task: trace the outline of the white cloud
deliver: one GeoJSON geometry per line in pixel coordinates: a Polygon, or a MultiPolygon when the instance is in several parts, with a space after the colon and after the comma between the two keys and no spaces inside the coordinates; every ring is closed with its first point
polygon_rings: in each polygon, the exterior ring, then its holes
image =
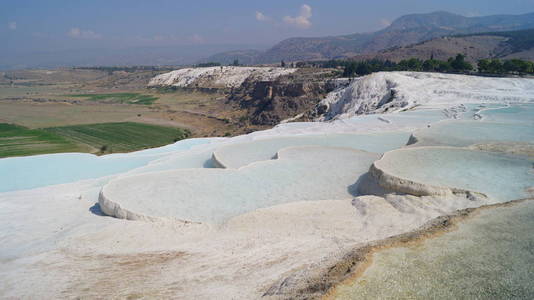
{"type": "Polygon", "coordinates": [[[294,25],[298,28],[303,29],[307,29],[311,27],[312,26],[312,22],[310,20],[312,16],[312,9],[309,5],[305,4],[304,3],[301,7],[299,15],[295,16],[296,17],[289,16],[285,16],[283,20],[286,24],[294,25]]]}
{"type": "Polygon", "coordinates": [[[272,18],[268,16],[267,16],[261,12],[257,11],[256,12],[256,20],[260,21],[261,22],[268,22],[272,20],[272,18]]]}
{"type": "Polygon", "coordinates": [[[69,30],[67,34],[69,37],[79,39],[99,39],[103,36],[91,30],[81,30],[80,28],[74,27],[69,30]]]}
{"type": "Polygon", "coordinates": [[[15,22],[9,22],[8,24],[8,28],[11,30],[16,30],[17,28],[17,23],[15,22]]]}

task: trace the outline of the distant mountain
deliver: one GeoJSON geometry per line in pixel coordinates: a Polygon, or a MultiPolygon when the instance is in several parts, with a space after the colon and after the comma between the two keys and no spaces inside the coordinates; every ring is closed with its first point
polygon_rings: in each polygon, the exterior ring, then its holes
{"type": "MultiPolygon", "coordinates": [[[[348,57],[363,54],[367,54],[398,46],[405,46],[436,38],[450,35],[520,30],[534,28],[534,13],[519,15],[500,15],[480,17],[466,17],[446,12],[434,12],[426,14],[413,14],[400,17],[385,29],[371,33],[361,33],[339,36],[311,38],[290,38],[281,42],[264,52],[259,52],[252,58],[249,53],[243,60],[248,59],[257,63],[275,63],[280,61],[319,60],[348,57]]],[[[210,57],[206,60],[221,62],[236,59],[242,60],[238,51],[220,53],[210,57]]]]}
{"type": "MultiPolygon", "coordinates": [[[[162,47],[135,47],[111,49],[102,48],[86,49],[77,49],[57,51],[16,53],[2,53],[0,48],[0,70],[35,68],[51,68],[77,66],[121,66],[144,65],[188,65],[196,63],[201,59],[217,52],[230,50],[235,48],[235,45],[220,45],[203,44],[199,45],[170,46],[162,47]]],[[[260,47],[255,45],[243,45],[239,47],[260,47]]]]}
{"type": "Polygon", "coordinates": [[[514,58],[518,58],[530,60],[534,60],[534,29],[507,32],[499,32],[470,34],[437,38],[416,44],[400,47],[396,47],[380,51],[377,53],[360,55],[350,58],[358,61],[373,59],[388,60],[397,62],[404,59],[413,58],[418,58],[424,60],[434,57],[436,59],[445,60],[459,53],[465,54],[468,61],[475,62],[484,58],[501,58],[505,59],[514,58]]]}
{"type": "Polygon", "coordinates": [[[226,65],[232,64],[236,58],[240,64],[250,65],[258,63],[257,59],[261,54],[262,52],[258,50],[237,50],[235,51],[230,51],[217,54],[211,56],[207,59],[206,59],[201,62],[217,62],[226,65]]]}

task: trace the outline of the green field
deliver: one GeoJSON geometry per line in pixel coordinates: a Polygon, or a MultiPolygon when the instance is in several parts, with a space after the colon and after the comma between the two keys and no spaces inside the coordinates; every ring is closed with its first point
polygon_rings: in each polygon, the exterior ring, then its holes
{"type": "Polygon", "coordinates": [[[68,139],[46,131],[38,129],[29,129],[21,126],[2,123],[0,123],[0,158],[15,156],[23,156],[49,153],[68,152],[84,152],[89,149],[80,145],[68,139]]]}
{"type": "Polygon", "coordinates": [[[122,122],[57,127],[40,129],[30,129],[16,125],[0,123],[0,158],[15,156],[22,156],[51,153],[70,152],[91,152],[99,154],[118,152],[128,152],[162,146],[189,137],[190,133],[188,131],[176,128],[136,123],[122,122]]]}
{"type": "Polygon", "coordinates": [[[100,101],[98,102],[106,101],[124,104],[131,104],[150,105],[154,103],[158,98],[154,96],[141,94],[137,93],[111,93],[107,94],[81,94],[65,95],[65,96],[77,98],[85,98],[90,101],[100,101]]]}
{"type": "Polygon", "coordinates": [[[182,139],[187,138],[190,134],[188,131],[177,128],[128,122],[122,122],[120,123],[109,123],[56,127],[43,129],[46,131],[63,137],[81,144],[85,144],[97,149],[102,153],[127,152],[156,147],[166,145],[182,139]]]}

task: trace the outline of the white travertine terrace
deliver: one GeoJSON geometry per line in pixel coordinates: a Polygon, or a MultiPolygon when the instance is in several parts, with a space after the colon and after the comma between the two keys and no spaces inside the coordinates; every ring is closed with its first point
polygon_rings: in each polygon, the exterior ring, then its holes
{"type": "Polygon", "coordinates": [[[360,246],[421,228],[436,218],[464,209],[513,200],[533,190],[526,187],[532,182],[532,158],[488,152],[497,147],[529,146],[534,105],[511,103],[532,101],[534,79],[482,78],[468,76],[394,72],[368,76],[359,80],[376,89],[361,87],[364,96],[355,100],[352,113],[349,104],[332,113],[333,122],[286,123],[271,129],[229,139],[187,140],[162,148],[90,159],[82,166],[72,163],[73,155],[57,155],[0,160],[0,187],[9,192],[0,192],[0,298],[189,298],[213,299],[218,298],[255,299],[309,277],[310,273],[332,265],[360,246]],[[445,140],[443,144],[458,147],[420,147],[419,142],[404,148],[399,141],[417,131],[415,135],[425,141],[425,132],[434,132],[445,140]],[[308,147],[304,141],[325,137],[355,138],[363,133],[377,136],[361,141],[363,150],[386,153],[382,156],[356,150],[359,142],[341,144],[337,139],[313,143],[322,147],[308,147]],[[377,99],[391,90],[409,105],[401,108],[396,99],[376,109],[377,99]],[[270,160],[277,151],[296,144],[301,147],[285,158],[270,160]],[[214,152],[228,168],[209,170],[214,152]],[[380,114],[353,116],[360,106],[363,112],[385,112],[380,114]],[[210,190],[220,198],[196,197],[210,190]],[[492,123],[516,125],[498,131],[492,123]],[[351,150],[328,149],[330,143],[347,147],[351,150]],[[32,183],[18,187],[15,181],[21,178],[32,183]],[[397,85],[391,88],[382,84],[387,78],[397,85]],[[475,117],[481,129],[474,130],[472,121],[475,117]],[[194,183],[188,191],[180,183],[194,183]],[[407,112],[389,113],[412,107],[416,108],[407,112]],[[130,220],[104,216],[102,210],[107,214],[130,220]],[[505,132],[507,137],[491,136],[505,132]],[[316,149],[313,154],[301,149],[316,149]],[[285,139],[299,140],[288,144],[285,139]],[[114,166],[120,161],[124,168],[114,166]]]}
{"type": "Polygon", "coordinates": [[[443,107],[449,107],[455,104],[478,103],[507,103],[534,102],[534,80],[530,79],[508,78],[495,78],[471,76],[447,74],[411,72],[381,72],[355,79],[346,87],[337,90],[329,94],[321,103],[327,106],[327,113],[318,120],[326,120],[350,118],[355,115],[390,112],[406,110],[422,105],[443,107]]]}
{"type": "Polygon", "coordinates": [[[255,162],[237,169],[189,169],[154,172],[115,179],[103,187],[99,199],[100,206],[106,214],[124,219],[135,220],[174,220],[198,222],[221,223],[235,216],[257,209],[290,202],[311,201],[352,198],[359,177],[366,173],[373,161],[379,158],[379,154],[346,148],[306,146],[284,148],[276,154],[277,159],[255,162]]]}
{"type": "Polygon", "coordinates": [[[150,87],[164,86],[183,87],[181,88],[189,87],[193,88],[198,87],[202,87],[209,88],[213,87],[218,88],[235,88],[241,86],[246,80],[251,79],[259,81],[271,81],[276,79],[281,76],[293,73],[298,70],[294,68],[262,67],[249,67],[227,66],[221,66],[218,67],[184,68],[167,73],[161,74],[151,79],[148,85],[150,87]]]}
{"type": "Polygon", "coordinates": [[[479,199],[496,202],[504,202],[514,199],[525,198],[529,196],[527,191],[534,183],[534,173],[530,172],[532,159],[520,157],[512,157],[497,153],[485,152],[456,147],[414,147],[394,150],[387,153],[379,160],[375,161],[370,169],[370,173],[379,185],[388,190],[419,196],[437,196],[448,197],[462,195],[471,201],[479,199]]]}

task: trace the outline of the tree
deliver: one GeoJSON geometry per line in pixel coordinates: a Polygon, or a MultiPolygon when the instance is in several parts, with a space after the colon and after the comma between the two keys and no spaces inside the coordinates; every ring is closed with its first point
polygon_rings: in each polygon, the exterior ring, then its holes
{"type": "Polygon", "coordinates": [[[503,66],[500,60],[496,59],[492,59],[489,64],[489,70],[488,68],[489,73],[500,74],[501,74],[505,71],[504,70],[503,66]]]}
{"type": "Polygon", "coordinates": [[[450,61],[451,66],[455,71],[460,72],[471,71],[473,68],[473,66],[469,63],[465,61],[465,56],[462,54],[457,54],[455,58],[450,61]]]}
{"type": "Polygon", "coordinates": [[[349,62],[351,63],[347,63],[344,69],[343,76],[344,77],[353,77],[356,71],[356,67],[357,67],[355,62],[349,62]]]}
{"type": "Polygon", "coordinates": [[[423,62],[420,60],[416,58],[411,58],[409,59],[400,61],[397,66],[398,71],[421,71],[422,69],[423,62]]]}
{"type": "Polygon", "coordinates": [[[524,61],[520,59],[512,59],[504,62],[503,67],[504,71],[508,72],[517,73],[527,74],[532,72],[531,67],[532,63],[528,62],[529,61],[524,61]]]}
{"type": "Polygon", "coordinates": [[[239,66],[239,60],[237,59],[235,59],[232,64],[232,66],[239,66]]]}
{"type": "Polygon", "coordinates": [[[490,71],[490,67],[491,61],[487,59],[482,59],[478,61],[478,72],[481,73],[489,73],[490,71]]]}
{"type": "Polygon", "coordinates": [[[210,67],[221,66],[221,64],[216,62],[208,62],[204,63],[200,63],[195,66],[197,67],[210,67]]]}
{"type": "Polygon", "coordinates": [[[365,62],[361,62],[356,66],[355,73],[361,76],[371,74],[372,72],[371,68],[369,64],[365,62]]]}
{"type": "Polygon", "coordinates": [[[432,59],[429,59],[424,62],[422,66],[423,71],[434,72],[432,71],[437,71],[439,68],[440,61],[432,59]]]}
{"type": "Polygon", "coordinates": [[[286,67],[286,64],[284,60],[282,60],[281,63],[281,67],[284,68],[286,67]]]}
{"type": "Polygon", "coordinates": [[[515,73],[520,71],[520,67],[517,62],[517,60],[506,60],[503,64],[503,70],[507,73],[515,73]]]}
{"type": "Polygon", "coordinates": [[[436,71],[441,72],[450,72],[452,71],[452,67],[450,62],[451,60],[450,58],[449,61],[439,61],[438,66],[436,70],[436,71]]]}
{"type": "Polygon", "coordinates": [[[108,150],[108,146],[106,145],[102,145],[100,148],[100,153],[104,153],[108,150]]]}

